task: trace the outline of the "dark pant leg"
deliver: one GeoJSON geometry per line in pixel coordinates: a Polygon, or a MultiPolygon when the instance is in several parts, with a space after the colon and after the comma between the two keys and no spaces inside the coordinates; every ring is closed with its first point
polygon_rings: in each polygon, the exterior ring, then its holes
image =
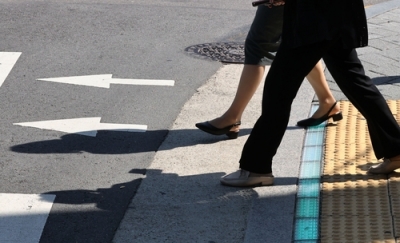
{"type": "Polygon", "coordinates": [[[385,157],[389,158],[400,154],[400,128],[393,116],[384,98],[376,87],[369,78],[365,74],[363,67],[356,53],[355,49],[341,49],[339,43],[332,48],[323,58],[329,70],[339,87],[352,103],[367,120],[370,136],[374,151],[378,159],[385,157]]]}
{"type": "Polygon", "coordinates": [[[283,21],[283,6],[271,8],[263,5],[257,8],[257,11],[245,41],[245,64],[258,65],[263,65],[270,64],[270,56],[269,52],[276,52],[279,48],[282,31],[283,21]]]}
{"type": "Polygon", "coordinates": [[[272,172],[272,159],[275,154],[285,132],[289,120],[291,105],[304,78],[312,69],[322,57],[332,43],[326,42],[319,43],[294,49],[288,49],[283,42],[267,75],[264,88],[261,117],[257,121],[249,137],[244,146],[240,162],[240,168],[257,173],[268,173],[272,172]]]}

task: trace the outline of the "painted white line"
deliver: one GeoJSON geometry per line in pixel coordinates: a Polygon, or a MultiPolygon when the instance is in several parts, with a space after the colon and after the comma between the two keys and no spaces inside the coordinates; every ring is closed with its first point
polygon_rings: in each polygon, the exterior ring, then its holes
{"type": "Polygon", "coordinates": [[[163,80],[141,79],[124,79],[112,78],[112,74],[103,74],[99,75],[95,75],[75,76],[67,77],[45,78],[41,78],[36,80],[41,81],[55,82],[69,84],[88,86],[103,88],[110,88],[110,84],[138,85],[146,85],[169,86],[174,86],[175,80],[163,80]]]}
{"type": "Polygon", "coordinates": [[[39,242],[43,229],[55,198],[55,195],[45,194],[12,194],[0,193],[0,243],[35,243],[39,242]]]}
{"type": "Polygon", "coordinates": [[[41,129],[54,130],[63,132],[68,133],[73,133],[87,136],[96,137],[98,131],[101,130],[115,131],[128,132],[146,132],[147,128],[147,125],[125,124],[100,123],[101,117],[91,117],[89,118],[84,118],[64,119],[58,120],[38,121],[34,122],[14,123],[13,125],[28,127],[32,127],[41,129]]]}
{"type": "Polygon", "coordinates": [[[17,61],[21,54],[21,52],[0,52],[0,88],[11,71],[13,67],[17,61]]]}

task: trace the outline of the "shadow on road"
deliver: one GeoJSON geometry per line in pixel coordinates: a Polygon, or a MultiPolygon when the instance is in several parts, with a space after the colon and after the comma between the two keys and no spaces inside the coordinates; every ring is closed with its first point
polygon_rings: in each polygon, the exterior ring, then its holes
{"type": "Polygon", "coordinates": [[[376,85],[392,84],[396,84],[400,83],[400,76],[383,76],[381,77],[377,77],[372,79],[373,83],[376,85]]]}
{"type": "MultiPolygon", "coordinates": [[[[49,242],[66,243],[75,242],[82,243],[86,242],[107,243],[111,242],[139,184],[143,180],[149,180],[143,192],[139,194],[138,202],[130,210],[129,222],[124,229],[139,236],[141,231],[147,231],[145,222],[150,221],[139,222],[140,217],[147,215],[158,218],[152,231],[167,231],[173,232],[177,229],[171,229],[168,222],[176,222],[174,227],[184,227],[186,231],[200,232],[212,238],[216,233],[214,229],[224,224],[223,219],[230,216],[239,217],[243,210],[234,210],[237,206],[250,209],[251,201],[258,198],[258,194],[251,188],[237,188],[221,186],[218,179],[225,173],[214,173],[183,176],[172,173],[164,173],[160,170],[133,169],[129,173],[140,174],[146,174],[146,178],[114,185],[110,188],[99,188],[95,190],[87,190],[83,189],[59,191],[50,191],[44,193],[56,195],[53,207],[46,224],[40,242],[42,243],[49,242]],[[190,227],[176,223],[190,221],[190,227]],[[76,208],[75,205],[88,205],[87,210],[83,207],[76,208]]],[[[295,185],[298,178],[276,178],[276,186],[295,185]]],[[[282,203],[295,195],[284,194],[280,196],[271,196],[268,200],[272,203],[282,203]]],[[[225,232],[220,232],[220,237],[226,237],[225,232]]],[[[232,233],[238,229],[231,228],[232,233]]],[[[247,222],[243,220],[244,227],[247,222]]],[[[236,232],[241,235],[244,232],[236,232]]]]}
{"type": "MultiPolygon", "coordinates": [[[[172,138],[178,142],[164,144],[162,149],[167,150],[173,149],[177,147],[183,147],[192,146],[200,144],[213,144],[228,139],[225,135],[215,136],[207,134],[197,129],[186,129],[184,130],[170,130],[172,131],[162,130],[148,131],[144,133],[116,132],[114,131],[99,131],[96,137],[90,137],[74,134],[63,135],[60,139],[56,139],[44,141],[39,141],[12,146],[10,150],[14,152],[23,153],[41,154],[66,153],[73,153],[86,152],[96,154],[127,154],[153,151],[157,151],[169,132],[172,138]]],[[[240,136],[250,135],[251,129],[241,129],[240,136]]],[[[299,127],[288,127],[288,130],[304,129],[299,127]]]]}

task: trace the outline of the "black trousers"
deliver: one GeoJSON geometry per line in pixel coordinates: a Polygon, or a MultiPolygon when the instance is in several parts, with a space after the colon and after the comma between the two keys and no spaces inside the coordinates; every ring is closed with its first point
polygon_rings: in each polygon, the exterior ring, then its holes
{"type": "Polygon", "coordinates": [[[265,81],[262,105],[262,113],[244,146],[240,162],[240,168],[257,173],[272,173],[272,160],[281,142],[288,124],[292,103],[304,78],[318,62],[322,58],[341,90],[358,110],[366,118],[374,151],[378,159],[393,157],[400,154],[400,128],[393,116],[384,98],[368,76],[365,75],[364,69],[358,57],[355,49],[343,49],[340,39],[320,42],[314,44],[293,49],[286,46],[283,41],[272,64],[265,81]]]}

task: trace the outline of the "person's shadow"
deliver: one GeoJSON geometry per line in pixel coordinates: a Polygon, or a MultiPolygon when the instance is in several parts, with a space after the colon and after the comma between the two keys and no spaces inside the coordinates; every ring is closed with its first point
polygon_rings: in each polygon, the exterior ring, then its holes
{"type": "Polygon", "coordinates": [[[396,84],[400,83],[400,76],[383,76],[381,77],[377,77],[372,79],[373,83],[376,85],[394,84],[396,84]]]}
{"type": "MultiPolygon", "coordinates": [[[[167,150],[173,149],[179,147],[193,146],[199,144],[213,144],[228,139],[226,135],[216,136],[211,135],[197,129],[186,129],[182,130],[159,130],[149,131],[142,133],[137,133],[110,131],[99,131],[96,137],[90,137],[77,134],[69,134],[62,136],[58,139],[43,141],[37,141],[13,146],[9,149],[14,152],[23,153],[41,154],[64,153],[73,153],[86,152],[96,154],[127,154],[154,151],[158,151],[162,142],[165,140],[166,136],[170,133],[171,137],[169,142],[163,144],[162,149],[167,150]]],[[[245,136],[250,134],[251,128],[240,129],[240,136],[245,136]]],[[[299,127],[288,127],[287,130],[303,129],[299,127]]]]}
{"type": "MultiPolygon", "coordinates": [[[[196,230],[200,229],[205,225],[222,223],[223,214],[236,214],[229,209],[235,205],[244,205],[250,208],[249,200],[258,199],[258,194],[251,188],[238,188],[221,186],[218,179],[225,174],[223,172],[209,173],[186,176],[180,176],[174,173],[164,173],[160,170],[133,169],[129,172],[141,178],[124,183],[115,184],[108,188],[100,188],[93,190],[85,189],[50,191],[43,193],[55,195],[55,198],[51,213],[48,218],[40,240],[41,243],[55,243],[86,242],[107,243],[111,242],[126,212],[142,181],[148,180],[145,191],[141,192],[139,202],[146,201],[145,206],[141,204],[129,209],[131,213],[142,208],[149,208],[148,212],[139,213],[139,215],[153,214],[158,211],[167,212],[180,208],[179,213],[173,217],[191,221],[191,229],[196,230]],[[210,210],[215,207],[216,214],[200,217],[193,216],[210,210]],[[190,215],[183,214],[189,211],[190,215]]],[[[275,179],[275,186],[296,184],[298,178],[290,177],[283,177],[275,179]]],[[[279,196],[271,196],[268,201],[288,201],[293,195],[285,195],[279,196]]],[[[161,224],[169,220],[158,214],[159,222],[155,225],[167,229],[172,226],[161,224]]]]}
{"type": "MultiPolygon", "coordinates": [[[[152,151],[157,151],[169,133],[173,133],[175,139],[178,139],[177,143],[167,143],[165,149],[172,149],[176,146],[180,147],[191,146],[198,144],[211,144],[228,139],[226,136],[213,136],[205,133],[197,129],[186,129],[184,130],[153,130],[142,133],[138,133],[113,131],[99,131],[96,137],[92,137],[76,134],[70,134],[64,135],[57,139],[42,141],[37,141],[13,146],[9,149],[14,152],[23,153],[41,154],[64,153],[73,153],[86,152],[96,154],[125,154],[138,153],[152,151]],[[168,146],[168,144],[173,144],[174,147],[168,146]]],[[[250,129],[242,129],[241,136],[248,134],[250,129]]]]}

